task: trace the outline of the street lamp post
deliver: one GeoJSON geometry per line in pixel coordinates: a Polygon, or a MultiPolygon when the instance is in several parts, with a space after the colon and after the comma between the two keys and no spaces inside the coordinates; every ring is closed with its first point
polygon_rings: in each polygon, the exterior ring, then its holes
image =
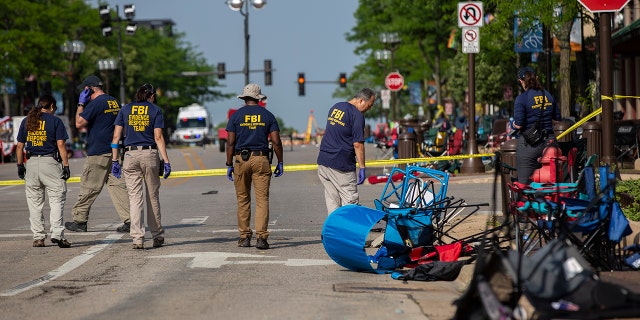
{"type": "MultiPolygon", "coordinates": [[[[391,56],[391,51],[387,49],[381,50],[374,50],[374,56],[380,67],[383,68],[384,75],[386,76],[389,72],[387,61],[389,61],[391,56]]],[[[389,106],[388,104],[389,100],[384,100],[383,103],[382,111],[384,118],[385,123],[388,123],[388,110],[389,106]]]]}
{"type": "Polygon", "coordinates": [[[249,50],[250,45],[249,24],[249,2],[251,2],[252,7],[255,9],[259,9],[263,8],[266,3],[266,0],[227,0],[227,4],[231,10],[235,11],[239,11],[244,18],[244,43],[245,47],[244,54],[244,65],[243,72],[245,79],[245,85],[247,85],[250,81],[249,75],[250,71],[249,50]]]}
{"type": "Polygon", "coordinates": [[[101,72],[101,74],[104,70],[105,76],[104,76],[106,87],[106,92],[110,92],[109,78],[109,74],[111,70],[116,70],[118,66],[116,60],[112,58],[107,58],[109,59],[102,59],[98,60],[97,64],[98,68],[101,72]]]}
{"type": "Polygon", "coordinates": [[[111,11],[108,5],[101,5],[99,8],[100,15],[103,22],[101,27],[102,29],[103,36],[108,37],[112,35],[113,31],[111,25],[111,21],[118,23],[117,37],[117,41],[119,57],[120,81],[120,103],[125,105],[125,85],[124,62],[122,47],[122,33],[123,29],[120,23],[123,22],[127,22],[127,25],[125,29],[127,35],[134,35],[137,29],[137,24],[132,20],[135,16],[135,5],[131,4],[124,5],[123,12],[125,16],[125,20],[119,16],[119,6],[116,4],[116,16],[113,20],[111,16],[111,11]]]}
{"type": "MultiPolygon", "coordinates": [[[[397,32],[384,32],[379,35],[380,42],[383,44],[386,52],[388,52],[385,56],[385,60],[387,59],[390,61],[389,66],[389,70],[393,72],[394,53],[401,41],[401,40],[397,32]]],[[[398,108],[397,103],[398,101],[397,96],[397,92],[391,92],[391,106],[392,116],[394,120],[397,120],[397,114],[398,108]]]]}
{"type": "MultiPolygon", "coordinates": [[[[75,90],[75,62],[84,51],[85,49],[85,45],[82,41],[76,40],[64,42],[61,46],[61,50],[65,55],[66,59],[70,61],[70,65],[69,72],[67,75],[67,100],[65,110],[64,112],[70,119],[75,116],[76,109],[75,96],[74,94],[75,90]]],[[[71,127],[75,129],[75,125],[71,127]]],[[[75,123],[75,121],[71,122],[75,123]]]]}

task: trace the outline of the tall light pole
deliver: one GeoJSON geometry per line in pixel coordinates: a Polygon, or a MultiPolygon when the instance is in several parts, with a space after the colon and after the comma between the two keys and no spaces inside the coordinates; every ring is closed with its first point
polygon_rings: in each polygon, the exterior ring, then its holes
{"type": "Polygon", "coordinates": [[[123,29],[119,22],[127,22],[127,25],[125,29],[127,35],[134,35],[137,29],[137,24],[132,20],[135,16],[135,5],[131,4],[124,5],[123,11],[125,15],[125,19],[120,18],[119,13],[119,8],[116,4],[116,16],[113,20],[111,16],[111,11],[108,5],[101,5],[98,10],[103,21],[102,26],[102,30],[103,36],[108,37],[112,35],[113,31],[111,25],[111,21],[118,23],[117,40],[119,56],[120,80],[120,103],[125,105],[125,85],[124,62],[122,48],[122,42],[121,35],[123,29]]]}
{"type": "MultiPolygon", "coordinates": [[[[389,61],[391,56],[391,51],[387,49],[381,50],[374,50],[374,56],[379,66],[383,68],[384,75],[386,76],[389,72],[388,65],[387,61],[389,61]]],[[[383,100],[382,112],[383,114],[385,123],[388,123],[388,112],[389,104],[387,100],[383,100]]]]}
{"type": "Polygon", "coordinates": [[[249,84],[250,80],[249,75],[250,71],[249,54],[250,43],[249,26],[249,2],[251,2],[251,6],[255,9],[259,9],[263,8],[266,3],[266,0],[227,0],[226,4],[228,5],[231,10],[235,11],[239,11],[244,18],[244,40],[245,44],[244,57],[244,65],[243,72],[245,79],[245,85],[249,84]]]}
{"type": "MultiPolygon", "coordinates": [[[[384,49],[391,53],[388,54],[389,64],[389,70],[393,71],[394,56],[394,52],[398,47],[401,41],[401,40],[397,32],[384,32],[379,35],[380,42],[384,45],[384,49]]],[[[391,105],[392,117],[394,121],[397,120],[397,114],[398,108],[397,103],[398,101],[397,96],[397,92],[391,92],[391,105]]]]}
{"type": "Polygon", "coordinates": [[[64,42],[61,46],[61,50],[64,54],[66,59],[70,60],[70,65],[69,72],[67,75],[67,100],[65,109],[64,113],[70,118],[75,116],[75,112],[76,102],[74,98],[75,86],[75,62],[84,51],[85,49],[85,45],[82,41],[76,40],[64,42]]]}

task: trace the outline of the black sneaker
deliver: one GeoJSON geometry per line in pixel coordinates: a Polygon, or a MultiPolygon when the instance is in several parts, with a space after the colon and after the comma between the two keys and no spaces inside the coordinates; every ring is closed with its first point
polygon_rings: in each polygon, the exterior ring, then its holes
{"type": "Polygon", "coordinates": [[[130,231],[130,223],[127,222],[120,226],[116,228],[116,231],[122,233],[129,233],[130,231]]]}
{"type": "Polygon", "coordinates": [[[164,243],[164,237],[159,237],[154,239],[153,240],[153,247],[156,248],[161,247],[164,243]]]}
{"type": "Polygon", "coordinates": [[[238,247],[250,247],[251,245],[250,240],[252,239],[249,237],[245,238],[240,238],[240,240],[238,242],[238,247]]]}
{"type": "Polygon", "coordinates": [[[258,249],[265,250],[269,249],[269,245],[266,239],[262,238],[257,238],[256,247],[258,249]]]}
{"type": "Polygon", "coordinates": [[[70,231],[79,232],[87,232],[87,224],[86,222],[82,223],[78,223],[74,221],[70,222],[66,222],[65,224],[65,228],[70,231]]]}
{"type": "Polygon", "coordinates": [[[61,239],[63,240],[53,238],[51,239],[52,243],[56,244],[61,248],[70,248],[71,246],[71,244],[65,239],[61,239]]]}

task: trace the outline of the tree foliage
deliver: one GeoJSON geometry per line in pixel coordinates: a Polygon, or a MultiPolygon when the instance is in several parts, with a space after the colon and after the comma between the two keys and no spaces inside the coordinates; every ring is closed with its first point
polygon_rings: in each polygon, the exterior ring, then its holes
{"type": "MultiPolygon", "coordinates": [[[[350,83],[379,83],[381,88],[389,66],[380,63],[373,57],[373,51],[385,48],[377,36],[382,32],[398,32],[402,41],[394,52],[393,67],[405,75],[405,82],[418,81],[422,83],[422,106],[429,106],[426,90],[429,83],[435,83],[437,90],[437,104],[441,106],[443,99],[453,100],[461,109],[465,107],[466,93],[468,89],[468,54],[460,53],[461,33],[457,25],[457,1],[415,0],[361,0],[355,15],[356,23],[346,40],[357,43],[355,53],[364,57],[364,63],[356,67],[350,83]],[[453,49],[448,46],[450,38],[457,46],[453,49]]],[[[475,99],[476,103],[497,105],[506,112],[512,113],[512,100],[521,90],[516,81],[517,68],[526,65],[534,65],[544,82],[543,64],[534,62],[530,54],[519,54],[515,52],[514,21],[516,14],[522,22],[521,28],[528,28],[539,21],[558,38],[562,54],[551,59],[556,66],[553,76],[557,82],[563,116],[568,116],[573,98],[571,94],[571,67],[569,43],[569,35],[574,19],[582,9],[575,0],[558,2],[553,0],[528,1],[524,0],[483,0],[484,14],[491,14],[491,20],[485,19],[485,24],[480,29],[480,52],[475,55],[475,99]],[[513,95],[504,94],[510,91],[513,95]]],[[[416,115],[415,107],[409,106],[408,93],[401,93],[403,113],[407,112],[416,115]]],[[[378,117],[379,113],[374,110],[369,116],[378,117]]]]}
{"type": "MultiPolygon", "coordinates": [[[[97,75],[110,84],[110,94],[119,99],[118,89],[120,84],[119,70],[100,73],[97,66],[97,60],[111,58],[118,60],[117,32],[126,26],[124,22],[113,21],[114,36],[103,38],[98,9],[89,5],[83,0],[6,0],[0,2],[0,79],[8,78],[14,79],[18,88],[18,95],[12,97],[12,116],[24,111],[16,106],[25,104],[25,79],[32,77],[39,82],[50,81],[53,91],[64,91],[66,96],[70,84],[77,84],[85,77],[92,74],[97,75]],[[70,76],[71,61],[61,50],[61,44],[71,40],[79,40],[85,43],[85,50],[74,62],[74,73],[70,76]]],[[[125,74],[125,103],[132,99],[138,87],[145,83],[151,83],[158,89],[159,103],[164,109],[167,123],[173,123],[179,107],[195,102],[202,103],[230,96],[216,89],[218,84],[213,76],[184,78],[178,75],[183,71],[210,71],[214,69],[190,44],[184,41],[184,34],[161,32],[140,26],[134,36],[122,35],[121,40],[125,74]]],[[[78,92],[74,91],[70,101],[76,101],[78,92]]],[[[112,10],[112,18],[118,14],[112,10]]]]}

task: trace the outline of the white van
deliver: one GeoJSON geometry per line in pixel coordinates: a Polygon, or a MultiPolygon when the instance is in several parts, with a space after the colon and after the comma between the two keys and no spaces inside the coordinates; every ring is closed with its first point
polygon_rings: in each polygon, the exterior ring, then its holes
{"type": "Polygon", "coordinates": [[[213,143],[215,139],[213,125],[208,111],[204,106],[197,104],[192,104],[188,106],[180,108],[177,116],[176,129],[171,136],[171,142],[175,144],[192,144],[201,145],[213,143]]]}

